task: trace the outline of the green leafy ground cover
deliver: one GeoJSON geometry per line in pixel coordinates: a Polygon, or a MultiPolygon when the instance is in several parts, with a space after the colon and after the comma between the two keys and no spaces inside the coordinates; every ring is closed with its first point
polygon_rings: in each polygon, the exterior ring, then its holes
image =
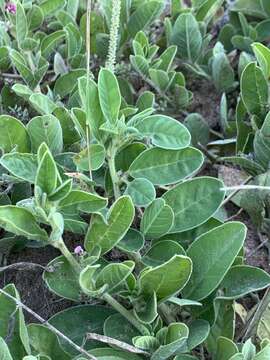
{"type": "MultiPolygon", "coordinates": [[[[206,0],[181,1],[143,0],[20,0],[9,2],[0,0],[1,15],[0,20],[0,178],[1,275],[0,302],[0,360],[56,360],[60,359],[149,360],[270,360],[269,266],[251,266],[248,258],[262,249],[268,262],[268,236],[270,227],[269,178],[270,143],[269,87],[270,69],[270,7],[267,0],[244,1],[206,0]],[[6,282],[5,274],[10,271],[30,272],[42,269],[43,284],[57,301],[66,299],[65,307],[44,319],[22,300],[15,284],[6,282]],[[218,101],[218,120],[214,126],[202,113],[190,111],[199,97],[195,88],[199,88],[205,100],[214,96],[218,101]],[[227,212],[228,204],[249,216],[253,236],[259,236],[263,243],[247,252],[246,238],[250,238],[250,229],[233,214],[227,212]],[[49,261],[33,256],[23,262],[20,253],[43,254],[44,249],[49,249],[49,261]],[[236,182],[229,181],[216,170],[223,168],[236,177],[236,182]],[[18,254],[19,261],[11,261],[14,253],[18,254]]],[[[31,298],[37,289],[34,284],[26,290],[31,298]]],[[[207,108],[211,102],[202,103],[202,108],[207,108]]]]}

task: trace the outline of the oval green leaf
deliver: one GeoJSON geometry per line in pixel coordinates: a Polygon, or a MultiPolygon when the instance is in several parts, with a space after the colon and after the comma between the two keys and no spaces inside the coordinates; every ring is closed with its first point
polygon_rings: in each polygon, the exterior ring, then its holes
{"type": "Polygon", "coordinates": [[[42,241],[48,241],[48,236],[45,230],[41,229],[38,225],[32,213],[25,209],[17,206],[9,205],[4,206],[0,206],[0,226],[4,228],[5,230],[13,233],[20,236],[20,235],[24,236],[29,239],[32,239],[42,241]]]}
{"type": "Polygon", "coordinates": [[[4,152],[10,152],[15,149],[17,152],[26,153],[30,152],[30,139],[27,131],[24,125],[20,121],[13,117],[8,115],[0,115],[0,148],[2,148],[4,152]]]}
{"type": "Polygon", "coordinates": [[[252,62],[247,65],[244,70],[241,77],[241,93],[242,99],[246,108],[250,114],[254,115],[254,114],[259,116],[264,114],[266,110],[268,103],[268,98],[269,94],[268,85],[263,73],[261,69],[257,66],[255,62],[252,62]],[[251,83],[254,86],[250,86],[251,83]]]}
{"type": "Polygon", "coordinates": [[[18,178],[28,182],[34,183],[35,181],[38,165],[37,159],[36,155],[27,153],[23,154],[21,153],[13,152],[3,156],[0,160],[0,164],[12,174],[18,178]]]}
{"type": "Polygon", "coordinates": [[[159,266],[143,272],[139,279],[139,284],[140,292],[145,296],[151,296],[155,292],[159,301],[163,301],[172,296],[178,293],[185,285],[188,281],[190,277],[192,270],[192,261],[187,257],[180,255],[176,255],[165,263],[159,266]]]}
{"type": "Polygon", "coordinates": [[[176,21],[173,27],[171,37],[171,43],[178,46],[178,54],[181,59],[188,60],[193,63],[197,58],[200,54],[202,45],[202,36],[200,31],[199,24],[196,20],[192,13],[188,12],[189,13],[184,13],[179,16],[176,21]]]}
{"type": "Polygon", "coordinates": [[[174,213],[174,224],[170,231],[173,232],[181,232],[192,229],[204,223],[218,210],[222,203],[225,195],[223,188],[224,186],[221,180],[208,177],[199,177],[194,179],[186,181],[176,186],[164,194],[163,197],[167,205],[171,207],[174,213]]]}
{"type": "Polygon", "coordinates": [[[104,333],[105,335],[123,342],[133,345],[132,340],[132,338],[136,337],[141,335],[141,333],[134,327],[128,322],[126,320],[121,314],[114,314],[107,318],[104,324],[104,333]]]}
{"type": "MultiPolygon", "coordinates": [[[[77,344],[81,346],[82,343],[84,343],[84,349],[88,350],[102,346],[99,342],[93,341],[89,341],[84,342],[86,332],[93,332],[101,334],[103,333],[103,327],[104,321],[115,312],[111,308],[99,305],[80,305],[78,306],[72,307],[58,313],[49,319],[49,323],[55,327],[60,331],[66,336],[77,344]],[[74,326],[74,324],[80,324],[80,326],[74,326]]],[[[63,349],[74,356],[78,354],[74,348],[69,345],[66,341],[61,338],[59,338],[60,343],[63,349]]]]}
{"type": "Polygon", "coordinates": [[[146,208],[142,218],[140,228],[142,233],[147,237],[151,239],[158,238],[168,233],[173,225],[174,219],[174,215],[173,211],[170,206],[167,205],[164,199],[160,198],[155,200],[146,208]]]}
{"type": "Polygon", "coordinates": [[[166,149],[177,150],[185,148],[189,146],[191,140],[191,136],[187,128],[178,121],[170,117],[163,115],[155,115],[144,118],[135,125],[137,129],[143,136],[151,138],[153,144],[158,147],[166,149]]]}
{"type": "Polygon", "coordinates": [[[270,284],[270,275],[263,270],[255,267],[244,265],[240,265],[236,266],[233,266],[228,272],[219,287],[224,290],[223,291],[222,297],[225,297],[227,299],[237,299],[247,294],[261,290],[268,287],[270,284]]]}
{"type": "Polygon", "coordinates": [[[31,324],[27,326],[31,346],[36,352],[49,357],[53,359],[69,360],[72,358],[61,348],[57,335],[53,332],[46,326],[41,324],[31,324]]]}
{"type": "Polygon", "coordinates": [[[36,153],[40,145],[44,142],[46,143],[53,154],[57,154],[62,152],[63,146],[63,142],[62,129],[60,123],[58,119],[52,115],[45,115],[43,116],[39,116],[35,117],[28,123],[27,128],[31,139],[32,149],[33,152],[36,153]]]}
{"type": "Polygon", "coordinates": [[[35,186],[38,186],[42,191],[48,195],[50,195],[55,189],[57,185],[58,176],[59,176],[56,164],[50,152],[46,151],[41,160],[38,167],[36,179],[35,184],[35,186]]]}
{"type": "Polygon", "coordinates": [[[104,219],[101,215],[97,214],[93,216],[91,220],[91,224],[88,231],[86,235],[85,244],[85,248],[90,252],[94,247],[99,246],[101,249],[101,253],[104,254],[111,250],[125,235],[129,229],[133,221],[135,213],[134,206],[130,197],[128,196],[122,196],[115,202],[108,213],[106,221],[104,219]]]}
{"type": "Polygon", "coordinates": [[[131,229],[133,228],[129,229],[125,236],[118,242],[117,247],[121,250],[127,252],[137,252],[143,247],[144,243],[144,238],[142,233],[135,229],[131,229]]]}
{"type": "Polygon", "coordinates": [[[171,259],[174,255],[186,255],[186,253],[182,247],[182,246],[177,243],[177,242],[169,240],[163,240],[165,241],[160,241],[152,246],[146,253],[142,258],[141,260],[146,266],[155,267],[160,265],[171,259]]]}
{"type": "Polygon", "coordinates": [[[70,209],[76,214],[78,210],[84,212],[89,213],[98,211],[104,208],[107,204],[107,199],[95,194],[92,194],[84,191],[78,190],[72,190],[68,195],[68,196],[63,199],[59,204],[59,209],[66,211],[70,209]]]}
{"type": "Polygon", "coordinates": [[[78,274],[76,274],[71,266],[64,256],[59,256],[50,262],[47,267],[48,269],[52,268],[55,271],[46,271],[43,273],[43,277],[50,291],[63,298],[78,302],[82,299],[82,295],[80,285],[79,286],[78,274]]]}
{"type": "Polygon", "coordinates": [[[239,222],[229,222],[214,229],[202,235],[194,241],[186,253],[191,259],[193,263],[193,271],[189,282],[183,291],[183,296],[186,298],[199,301],[205,298],[213,292],[217,288],[232,265],[239,252],[243,246],[247,230],[245,225],[239,222]]]}
{"type": "Polygon", "coordinates": [[[203,154],[198,150],[192,147],[179,150],[167,150],[159,148],[152,148],[145,151],[138,156],[131,165],[129,169],[130,175],[135,178],[145,178],[155,185],[166,185],[175,183],[192,175],[199,170],[203,163],[204,159],[203,154]]]}
{"type": "Polygon", "coordinates": [[[121,95],[119,85],[117,79],[114,74],[110,70],[106,69],[101,69],[99,73],[98,83],[99,97],[100,104],[102,112],[107,122],[114,124],[117,122],[121,103],[121,95]]]}
{"type": "Polygon", "coordinates": [[[98,274],[95,280],[95,285],[97,289],[102,288],[105,284],[107,287],[107,292],[111,294],[117,293],[118,288],[121,283],[125,281],[132,272],[135,266],[134,262],[130,261],[124,261],[126,262],[118,263],[111,263],[104,267],[98,274]]]}
{"type": "Polygon", "coordinates": [[[92,170],[97,170],[103,165],[105,158],[105,150],[103,146],[104,145],[96,144],[91,144],[88,149],[83,150],[79,153],[74,156],[73,160],[75,164],[76,164],[79,171],[89,171],[89,170],[90,165],[92,170]],[[89,158],[89,154],[90,156],[90,161],[89,158]]]}
{"type": "Polygon", "coordinates": [[[154,200],[156,196],[156,192],[154,187],[152,183],[146,179],[142,178],[138,178],[129,183],[126,189],[125,194],[129,195],[131,198],[135,206],[143,207],[147,206],[154,200]]]}

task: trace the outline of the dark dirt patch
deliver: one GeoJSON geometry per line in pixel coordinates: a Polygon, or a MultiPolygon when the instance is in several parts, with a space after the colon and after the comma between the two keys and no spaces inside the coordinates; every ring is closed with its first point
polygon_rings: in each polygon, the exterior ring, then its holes
{"type": "MultiPolygon", "coordinates": [[[[202,115],[205,119],[211,128],[215,129],[219,127],[220,111],[220,105],[221,95],[217,93],[217,92],[212,82],[202,79],[195,79],[189,86],[189,90],[193,92],[194,99],[193,102],[188,109],[188,113],[196,112],[202,115]]],[[[189,84],[189,81],[186,82],[189,84]]]]}
{"type": "MultiPolygon", "coordinates": [[[[246,239],[245,244],[245,253],[246,263],[250,265],[259,267],[269,272],[270,272],[270,268],[268,250],[265,246],[260,247],[261,243],[266,239],[263,235],[259,235],[255,227],[247,213],[243,211],[239,214],[239,208],[233,202],[229,202],[226,206],[228,217],[233,217],[232,220],[237,220],[243,222],[247,226],[248,230],[246,239]]],[[[241,170],[233,167],[226,166],[220,165],[222,166],[218,166],[218,175],[224,182],[228,186],[240,185],[247,179],[248,175],[241,170]]]]}
{"type": "MultiPolygon", "coordinates": [[[[54,294],[47,288],[45,283],[42,278],[42,269],[36,268],[30,270],[8,270],[1,274],[0,275],[0,286],[2,287],[10,283],[14,283],[20,295],[22,302],[36,312],[41,316],[46,319],[50,318],[52,315],[73,305],[73,302],[63,299],[54,294]]],[[[26,248],[16,253],[12,253],[7,257],[5,265],[13,264],[21,262],[40,264],[45,267],[51,260],[60,255],[57,250],[50,246],[47,246],[42,248],[26,248]]],[[[80,237],[72,236],[69,234],[65,234],[65,241],[68,247],[72,249],[78,244],[82,244],[82,240],[80,237]]],[[[37,321],[27,314],[25,313],[27,321],[37,321]]]]}
{"type": "MultiPolygon", "coordinates": [[[[234,221],[240,221],[244,223],[247,227],[248,231],[247,230],[247,235],[245,243],[245,263],[249,265],[258,267],[270,273],[270,267],[268,251],[266,247],[260,247],[261,243],[261,240],[250,218],[247,213],[243,211],[238,215],[233,218],[234,221]]],[[[231,203],[225,206],[228,212],[229,216],[233,216],[233,215],[238,213],[239,208],[231,203]]]]}
{"type": "MultiPolygon", "coordinates": [[[[0,278],[0,286],[2,287],[10,283],[14,283],[20,295],[22,302],[44,318],[47,319],[57,312],[58,312],[72,305],[72,302],[62,299],[50,292],[42,278],[42,269],[36,268],[32,270],[7,270],[0,278]]],[[[20,262],[28,262],[35,263],[46,266],[50,260],[59,255],[59,253],[49,246],[44,248],[34,249],[26,248],[18,253],[11,254],[8,258],[8,264],[12,264],[20,262]]],[[[36,321],[32,317],[25,313],[27,321],[36,321]]]]}

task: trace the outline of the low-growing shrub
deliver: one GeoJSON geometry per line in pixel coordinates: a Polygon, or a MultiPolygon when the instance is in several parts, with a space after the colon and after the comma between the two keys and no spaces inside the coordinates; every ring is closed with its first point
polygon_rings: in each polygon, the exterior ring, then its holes
{"type": "Polygon", "coordinates": [[[164,21],[164,31],[160,37],[149,36],[149,29],[166,9],[166,1],[123,0],[79,1],[69,0],[19,1],[13,2],[0,2],[2,13],[0,25],[0,69],[2,77],[0,128],[1,168],[0,225],[4,232],[0,246],[6,252],[23,247],[55,247],[61,254],[49,262],[43,271],[43,279],[50,291],[59,297],[70,300],[74,305],[44,320],[22,302],[14,284],[8,284],[0,290],[0,359],[27,360],[41,359],[166,360],[210,359],[221,360],[262,360],[270,358],[270,337],[264,319],[268,319],[268,290],[244,333],[236,336],[236,314],[240,315],[241,299],[269,287],[270,275],[262,269],[246,264],[244,246],[247,230],[244,223],[223,218],[221,214],[229,198],[236,201],[220,179],[203,174],[210,134],[216,134],[200,115],[185,113],[193,98],[184,74],[185,68],[213,83],[219,93],[224,93],[221,102],[223,132],[236,133],[236,151],[234,156],[211,156],[214,160],[241,165],[252,177],[252,188],[243,193],[241,206],[249,212],[259,230],[268,229],[268,184],[269,150],[269,49],[260,43],[243,48],[234,44],[248,40],[240,33],[248,31],[248,39],[264,41],[259,29],[264,24],[250,24],[240,11],[242,1],[237,1],[231,12],[240,20],[242,30],[228,23],[212,47],[210,29],[225,1],[194,0],[191,8],[183,1],[171,1],[170,15],[164,21]],[[257,61],[242,52],[242,64],[239,68],[241,93],[236,112],[236,123],[229,121],[227,98],[238,88],[237,76],[229,54],[231,46],[255,53],[257,61]],[[67,232],[82,241],[75,247],[69,244],[65,236],[67,232]],[[41,323],[26,324],[23,311],[28,312],[41,323]],[[229,44],[225,32],[230,30],[235,36],[229,44]],[[183,123],[179,121],[179,114],[189,115],[183,123]],[[254,343],[256,333],[261,342],[254,343]]]}

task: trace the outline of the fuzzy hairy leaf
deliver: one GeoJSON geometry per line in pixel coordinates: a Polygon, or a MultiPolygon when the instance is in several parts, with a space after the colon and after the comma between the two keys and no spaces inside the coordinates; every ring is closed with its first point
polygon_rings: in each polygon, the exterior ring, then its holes
{"type": "Polygon", "coordinates": [[[199,27],[199,25],[194,16],[190,13],[182,13],[177,19],[173,27],[171,38],[171,43],[178,46],[178,54],[181,59],[188,60],[193,62],[197,59],[200,54],[201,49],[202,45],[202,36],[199,27]]]}
{"type": "Polygon", "coordinates": [[[107,122],[114,124],[116,123],[118,119],[121,102],[121,95],[120,90],[117,79],[111,71],[107,69],[101,69],[99,73],[98,83],[99,99],[102,112],[107,122]]]}
{"type": "Polygon", "coordinates": [[[99,95],[99,90],[97,84],[91,79],[87,82],[87,77],[83,77],[78,80],[78,88],[81,100],[82,106],[86,114],[86,120],[89,125],[92,132],[95,138],[99,140],[102,136],[99,129],[104,123],[104,119],[100,104],[99,95]]]}
{"type": "Polygon", "coordinates": [[[0,337],[0,359],[3,360],[13,360],[9,350],[8,345],[7,345],[2,337],[0,337]]]}
{"type": "Polygon", "coordinates": [[[35,185],[39,187],[43,192],[49,195],[56,189],[58,177],[58,172],[56,164],[50,152],[46,151],[41,160],[38,167],[37,172],[35,183],[35,185]]]}
{"type": "Polygon", "coordinates": [[[107,204],[107,199],[95,194],[91,194],[91,193],[79,190],[73,190],[68,194],[69,195],[59,202],[59,208],[64,211],[68,210],[72,210],[71,212],[76,214],[78,210],[87,213],[96,212],[104,208],[107,204]]]}
{"type": "Polygon", "coordinates": [[[94,247],[99,246],[101,249],[101,253],[104,254],[113,248],[125,235],[129,229],[132,223],[135,213],[134,206],[129,196],[122,196],[116,201],[110,209],[106,221],[102,216],[98,214],[94,215],[85,239],[85,248],[90,252],[94,247]]]}
{"type": "Polygon", "coordinates": [[[193,271],[189,282],[183,291],[183,297],[199,301],[205,298],[215,290],[221,282],[233,263],[244,243],[247,229],[246,229],[245,225],[239,222],[229,222],[214,229],[202,235],[194,241],[186,253],[191,259],[193,263],[193,271]]]}
{"type": "Polygon", "coordinates": [[[131,37],[135,37],[135,36],[139,31],[144,29],[147,26],[157,17],[158,17],[163,9],[164,5],[162,1],[158,0],[151,0],[144,3],[142,3],[130,17],[127,26],[128,33],[129,33],[131,37]]]}
{"type": "Polygon", "coordinates": [[[61,347],[58,338],[56,334],[50,330],[47,326],[39,324],[28,324],[28,330],[30,341],[31,346],[36,352],[53,358],[53,357],[65,360],[70,360],[71,358],[61,347]]]}
{"type": "Polygon", "coordinates": [[[63,146],[63,142],[62,129],[60,123],[58,119],[52,115],[46,115],[40,116],[35,117],[28,123],[27,128],[31,139],[32,149],[33,152],[36,153],[40,145],[44,142],[46,143],[52,153],[53,154],[57,154],[62,152],[63,146]]]}
{"type": "Polygon", "coordinates": [[[127,187],[125,193],[131,197],[134,204],[136,206],[144,207],[149,205],[155,198],[156,196],[156,192],[154,187],[152,183],[146,179],[142,178],[137,178],[139,179],[135,179],[127,185],[127,187]]]}
{"type": "Polygon", "coordinates": [[[25,39],[27,35],[28,31],[28,25],[26,16],[24,8],[20,2],[18,2],[16,8],[16,38],[18,42],[19,47],[25,39]]]}
{"type": "Polygon", "coordinates": [[[252,46],[252,48],[254,52],[258,62],[263,71],[264,75],[266,79],[269,79],[270,75],[270,52],[269,48],[268,48],[262,44],[258,43],[253,43],[252,46]]]}
{"type": "Polygon", "coordinates": [[[269,93],[268,86],[267,82],[261,69],[254,62],[247,65],[242,74],[241,79],[241,93],[244,104],[249,113],[253,115],[259,115],[257,116],[263,115],[265,111],[267,106],[269,93]],[[251,83],[254,86],[250,86],[251,83]]]}
{"type": "Polygon", "coordinates": [[[196,12],[196,17],[197,21],[203,21],[207,24],[208,24],[218,11],[221,7],[224,2],[224,0],[205,0],[207,1],[203,1],[201,5],[196,12]]]}
{"type": "Polygon", "coordinates": [[[130,175],[135,178],[145,178],[155,185],[166,185],[175,183],[192,175],[199,170],[203,163],[204,159],[203,155],[199,150],[189,147],[181,150],[169,150],[158,148],[151,148],[144,151],[134,160],[129,169],[130,175]]]}
{"type": "Polygon", "coordinates": [[[140,292],[145,296],[150,296],[154,292],[156,293],[158,301],[163,301],[181,291],[181,289],[185,286],[189,279],[192,271],[192,261],[188,257],[180,255],[176,255],[168,261],[161,265],[148,270],[144,271],[139,278],[139,284],[140,292]]]}
{"type": "Polygon", "coordinates": [[[11,152],[13,153],[5,154],[0,160],[0,164],[6,169],[13,175],[25,181],[33,183],[35,182],[36,175],[38,167],[37,157],[33,154],[24,153],[24,154],[16,152],[11,152]]]}
{"type": "Polygon", "coordinates": [[[70,264],[64,256],[54,258],[48,265],[48,268],[52,267],[54,270],[53,272],[49,271],[44,271],[43,278],[51,292],[52,292],[58,296],[68,299],[72,301],[79,302],[81,299],[81,290],[78,279],[78,274],[74,272],[74,270],[70,264]]]}
{"type": "Polygon", "coordinates": [[[222,297],[230,299],[237,299],[247,294],[264,289],[270,285],[270,276],[264,270],[250,266],[244,265],[238,265],[232,267],[228,272],[220,285],[220,288],[223,289],[223,293],[222,297]]]}
{"type": "MultiPolygon", "coordinates": [[[[80,346],[84,340],[86,332],[94,332],[102,334],[104,321],[115,313],[112,309],[104,306],[96,305],[80,305],[78,306],[74,306],[59,312],[53,316],[49,319],[49,323],[56,327],[60,331],[72,340],[80,346]],[[74,326],[74,324],[80,324],[80,326],[74,326]]],[[[75,356],[78,353],[66,341],[61,338],[59,338],[60,343],[63,349],[67,352],[75,356]]],[[[100,343],[93,341],[89,341],[84,342],[84,349],[88,350],[99,347],[100,343]]]]}
{"type": "Polygon", "coordinates": [[[102,269],[97,276],[95,284],[97,288],[102,288],[105,284],[108,288],[107,292],[111,294],[117,293],[117,291],[122,282],[124,282],[132,272],[134,268],[135,264],[134,262],[130,261],[125,261],[121,263],[113,263],[109,264],[102,269]]]}
{"type": "Polygon", "coordinates": [[[166,202],[161,198],[154,200],[145,210],[141,222],[140,228],[142,233],[147,237],[151,239],[158,238],[169,232],[173,225],[174,218],[174,214],[172,208],[166,204],[166,202]]]}
{"type": "Polygon", "coordinates": [[[24,125],[20,121],[13,117],[8,115],[0,115],[0,148],[5,152],[10,152],[15,149],[17,152],[26,153],[30,151],[30,141],[28,133],[24,125]]]}
{"type": "Polygon", "coordinates": [[[179,122],[170,117],[163,115],[152,115],[152,116],[144,118],[135,125],[135,126],[142,135],[151,139],[153,144],[160,148],[176,150],[182,149],[188,147],[191,141],[191,137],[187,129],[179,122]]]}
{"type": "MultiPolygon", "coordinates": [[[[23,313],[22,309],[18,307],[14,301],[1,293],[0,296],[0,317],[1,321],[0,334],[0,359],[2,360],[3,353],[1,351],[3,347],[3,341],[1,345],[1,338],[8,339],[8,346],[11,357],[3,357],[3,360],[16,359],[20,359],[31,352],[30,347],[28,336],[23,313]],[[10,333],[10,324],[12,318],[13,331],[10,333]]],[[[16,299],[20,300],[20,298],[17,290],[13,284],[9,284],[2,289],[7,293],[12,296],[16,299]]],[[[9,354],[4,346],[5,351],[4,355],[9,354]]]]}
{"type": "Polygon", "coordinates": [[[182,247],[182,246],[177,243],[177,242],[169,240],[163,240],[159,241],[150,248],[145,254],[142,258],[142,262],[147,266],[155,267],[160,265],[171,259],[174,255],[186,255],[186,253],[182,247]]]}
{"type": "Polygon", "coordinates": [[[37,223],[33,215],[26,209],[11,205],[4,206],[0,206],[0,226],[4,228],[5,230],[13,233],[17,235],[21,235],[31,239],[43,241],[47,241],[48,237],[46,231],[40,228],[37,223]]]}
{"type": "Polygon", "coordinates": [[[186,181],[176,186],[164,194],[163,197],[167,205],[171,207],[174,213],[174,224],[170,231],[171,232],[181,232],[192,229],[206,222],[219,208],[224,198],[224,190],[222,190],[223,184],[220,180],[208,177],[199,177],[194,179],[186,181]]]}
{"type": "Polygon", "coordinates": [[[172,323],[168,326],[168,330],[166,336],[166,344],[162,345],[155,351],[151,357],[151,360],[165,360],[170,358],[170,357],[178,352],[182,352],[184,350],[189,334],[189,330],[187,326],[183,323],[172,323]]]}
{"type": "Polygon", "coordinates": [[[121,250],[128,253],[137,252],[143,247],[144,243],[144,238],[142,233],[137,230],[130,228],[132,229],[129,229],[125,236],[118,242],[117,247],[121,250]]]}

